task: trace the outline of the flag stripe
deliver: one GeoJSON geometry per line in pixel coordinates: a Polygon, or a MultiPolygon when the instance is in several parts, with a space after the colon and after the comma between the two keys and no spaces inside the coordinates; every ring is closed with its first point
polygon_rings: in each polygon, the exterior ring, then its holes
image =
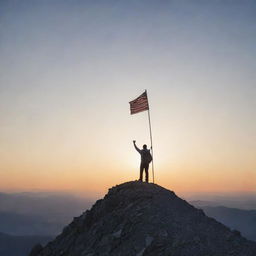
{"type": "Polygon", "coordinates": [[[137,111],[141,110],[141,111],[149,109],[146,107],[141,107],[139,108],[134,108],[130,110],[133,111],[137,111]]]}
{"type": "Polygon", "coordinates": [[[144,107],[148,106],[147,102],[142,102],[144,103],[136,104],[131,104],[131,108],[141,107],[146,106],[144,107]],[[136,106],[135,107],[135,105],[136,105],[136,106]]]}
{"type": "Polygon", "coordinates": [[[147,108],[140,108],[142,109],[131,110],[131,114],[136,113],[137,113],[147,110],[147,108]]]}
{"type": "Polygon", "coordinates": [[[147,104],[147,99],[146,98],[139,100],[135,100],[129,103],[140,104],[146,102],[147,104]]]}
{"type": "Polygon", "coordinates": [[[148,106],[139,106],[141,107],[131,108],[132,111],[136,111],[140,109],[141,110],[145,109],[146,111],[148,108],[148,106]]]}

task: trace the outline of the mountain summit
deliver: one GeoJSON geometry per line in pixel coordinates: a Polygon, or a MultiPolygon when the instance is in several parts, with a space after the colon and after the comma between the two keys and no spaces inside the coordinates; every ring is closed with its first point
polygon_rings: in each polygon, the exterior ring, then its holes
{"type": "Polygon", "coordinates": [[[47,246],[37,252],[33,251],[33,256],[105,256],[109,255],[116,256],[212,256],[256,256],[256,243],[241,237],[239,231],[232,231],[212,218],[207,217],[202,210],[197,209],[175,195],[175,193],[155,184],[151,184],[134,181],[121,184],[110,189],[107,195],[102,199],[97,201],[92,208],[73,220],[54,241],[50,242],[47,246]]]}

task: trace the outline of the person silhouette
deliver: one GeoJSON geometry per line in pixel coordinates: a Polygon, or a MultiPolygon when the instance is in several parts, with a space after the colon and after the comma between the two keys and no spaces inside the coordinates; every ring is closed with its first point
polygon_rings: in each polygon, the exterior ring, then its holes
{"type": "Polygon", "coordinates": [[[149,175],[148,173],[149,165],[152,160],[152,156],[149,149],[147,149],[147,145],[145,144],[143,145],[143,149],[139,149],[136,145],[136,141],[134,139],[133,142],[135,149],[139,152],[141,156],[140,171],[140,176],[139,181],[142,181],[143,179],[143,172],[145,169],[145,181],[148,182],[149,175]]]}

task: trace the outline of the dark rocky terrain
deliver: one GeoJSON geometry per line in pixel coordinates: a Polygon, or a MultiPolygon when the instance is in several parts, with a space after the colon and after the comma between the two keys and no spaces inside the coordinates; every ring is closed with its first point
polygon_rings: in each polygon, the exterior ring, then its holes
{"type": "Polygon", "coordinates": [[[167,190],[157,185],[138,182],[127,182],[110,189],[108,194],[102,199],[97,201],[94,206],[79,217],[75,218],[71,224],[67,226],[57,238],[42,249],[38,246],[29,256],[105,256],[109,255],[118,256],[152,256],[159,255],[163,256],[167,255],[172,256],[256,256],[256,243],[243,238],[238,231],[232,231],[228,228],[214,219],[206,216],[203,211],[194,207],[183,200],[176,196],[174,192],[167,190]]]}

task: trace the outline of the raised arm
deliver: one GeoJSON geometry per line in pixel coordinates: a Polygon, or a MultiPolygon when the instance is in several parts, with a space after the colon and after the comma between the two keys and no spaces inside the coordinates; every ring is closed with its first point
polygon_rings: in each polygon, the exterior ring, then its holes
{"type": "Polygon", "coordinates": [[[136,145],[136,141],[134,139],[133,143],[136,150],[140,153],[141,153],[141,151],[136,145]]]}

